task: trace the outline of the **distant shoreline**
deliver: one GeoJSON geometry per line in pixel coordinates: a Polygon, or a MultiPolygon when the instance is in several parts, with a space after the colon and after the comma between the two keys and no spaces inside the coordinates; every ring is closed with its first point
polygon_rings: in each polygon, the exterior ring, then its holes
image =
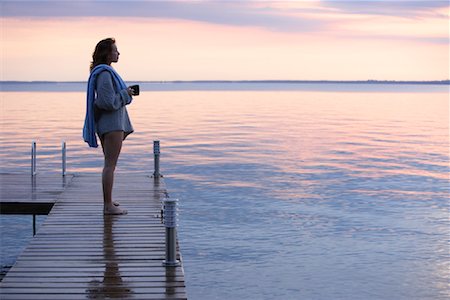
{"type": "MultiPolygon", "coordinates": [[[[384,80],[347,81],[331,80],[196,80],[186,81],[182,80],[164,81],[152,81],[130,80],[126,80],[129,82],[156,84],[216,84],[220,83],[231,84],[243,84],[241,83],[250,84],[254,83],[257,84],[278,84],[276,83],[285,84],[403,84],[426,85],[450,85],[450,80],[422,81],[406,81],[384,80]]],[[[86,83],[86,81],[13,81],[0,81],[0,84],[59,84],[86,83]]]]}
{"type": "MultiPolygon", "coordinates": [[[[311,91],[334,92],[440,92],[448,92],[450,85],[450,81],[351,81],[303,81],[293,80],[289,81],[271,80],[233,81],[203,81],[199,80],[195,81],[131,81],[127,80],[127,84],[139,84],[142,92],[171,91],[311,91]]],[[[0,81],[0,92],[85,92],[87,83],[82,81],[0,81]]]]}

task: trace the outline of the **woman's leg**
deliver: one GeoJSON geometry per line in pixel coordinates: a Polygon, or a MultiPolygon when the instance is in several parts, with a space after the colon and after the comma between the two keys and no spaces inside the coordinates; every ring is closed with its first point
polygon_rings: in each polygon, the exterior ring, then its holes
{"type": "Polygon", "coordinates": [[[125,214],[127,210],[123,210],[115,206],[112,200],[112,191],[114,179],[114,173],[117,163],[121,149],[124,135],[123,131],[116,131],[107,133],[102,137],[101,141],[103,149],[104,157],[104,166],[102,176],[102,180],[104,203],[104,214],[125,214]]]}

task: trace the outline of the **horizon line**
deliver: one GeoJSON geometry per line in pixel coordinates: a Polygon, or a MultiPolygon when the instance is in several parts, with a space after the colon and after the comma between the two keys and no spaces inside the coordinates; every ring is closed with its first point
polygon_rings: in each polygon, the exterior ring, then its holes
{"type": "MultiPolygon", "coordinates": [[[[376,80],[372,79],[364,80],[274,80],[270,79],[264,80],[257,79],[253,80],[126,80],[126,82],[153,83],[371,83],[375,84],[380,83],[396,83],[400,84],[405,83],[428,84],[450,84],[450,79],[438,80],[376,80]]],[[[86,80],[82,81],[76,80],[59,81],[51,80],[0,80],[0,83],[84,83],[88,81],[86,80]]]]}

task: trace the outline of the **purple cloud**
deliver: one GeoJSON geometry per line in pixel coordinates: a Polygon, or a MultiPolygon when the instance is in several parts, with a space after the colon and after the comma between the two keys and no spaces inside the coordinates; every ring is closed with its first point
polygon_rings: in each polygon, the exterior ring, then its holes
{"type": "Polygon", "coordinates": [[[353,1],[323,0],[316,3],[317,7],[303,7],[283,8],[283,1],[130,1],[19,1],[1,1],[1,16],[6,17],[22,17],[41,18],[64,17],[124,17],[163,18],[187,20],[216,24],[235,26],[248,26],[259,27],[274,31],[291,32],[309,32],[326,31],[334,26],[330,19],[314,18],[325,11],[329,13],[326,8],[338,8],[337,15],[341,13],[391,15],[411,18],[415,18],[438,8],[450,7],[448,1],[402,1],[366,0],[353,1]]]}
{"type": "Polygon", "coordinates": [[[323,22],[309,18],[301,18],[287,15],[269,5],[262,7],[250,1],[228,2],[222,1],[118,1],[1,1],[2,16],[7,17],[82,17],[86,16],[95,17],[131,17],[154,18],[167,18],[188,20],[218,24],[237,26],[256,26],[278,31],[314,31],[322,28],[323,22]]]}
{"type": "MultiPolygon", "coordinates": [[[[449,1],[435,1],[417,0],[413,1],[409,0],[361,0],[357,1],[327,0],[322,0],[320,1],[323,6],[336,8],[346,13],[359,14],[363,14],[384,15],[414,18],[438,8],[449,8],[450,6],[449,1]]],[[[439,16],[443,18],[448,16],[439,16]]]]}

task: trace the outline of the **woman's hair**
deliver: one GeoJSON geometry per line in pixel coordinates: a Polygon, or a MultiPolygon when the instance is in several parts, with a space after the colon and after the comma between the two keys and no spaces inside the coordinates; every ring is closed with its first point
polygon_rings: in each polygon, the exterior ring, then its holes
{"type": "Polygon", "coordinates": [[[116,43],[114,38],[107,38],[102,40],[96,45],[96,46],[92,56],[93,60],[90,65],[90,72],[95,67],[100,64],[107,64],[109,55],[111,54],[112,50],[112,45],[116,43]]]}

